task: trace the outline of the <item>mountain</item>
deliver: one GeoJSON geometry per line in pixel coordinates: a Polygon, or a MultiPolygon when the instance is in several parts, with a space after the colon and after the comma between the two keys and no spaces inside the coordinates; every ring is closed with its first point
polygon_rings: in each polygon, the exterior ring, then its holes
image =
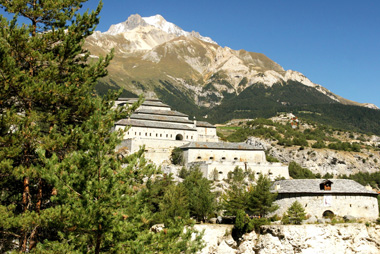
{"type": "Polygon", "coordinates": [[[115,57],[108,69],[110,75],[102,80],[97,89],[103,92],[107,89],[124,88],[127,96],[143,94],[159,98],[176,109],[199,118],[207,118],[212,122],[218,122],[240,117],[252,118],[258,116],[270,116],[280,111],[291,111],[302,106],[313,112],[314,105],[347,105],[378,109],[374,104],[362,104],[345,99],[337,95],[320,85],[314,83],[301,73],[293,70],[285,70],[277,63],[260,53],[248,52],[244,50],[233,50],[227,47],[221,47],[209,37],[205,37],[196,32],[187,32],[174,24],[167,21],[160,15],[145,17],[136,14],[131,16],[124,22],[111,26],[108,31],[102,33],[98,31],[88,38],[85,44],[95,58],[107,54],[113,47],[115,51],[115,57]]]}

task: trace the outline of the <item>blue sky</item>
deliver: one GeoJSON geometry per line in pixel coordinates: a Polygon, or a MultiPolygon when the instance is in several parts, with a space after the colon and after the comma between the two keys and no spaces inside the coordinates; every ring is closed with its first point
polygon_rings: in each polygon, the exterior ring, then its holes
{"type": "MultiPolygon", "coordinates": [[[[374,0],[239,0],[235,1],[227,0],[174,0],[104,0],[104,5],[97,30],[106,31],[111,25],[125,21],[131,15],[137,13],[144,17],[160,14],[168,21],[173,23],[187,31],[198,31],[201,35],[210,37],[220,45],[229,47],[236,50],[243,49],[249,51],[263,53],[286,69],[291,69],[301,72],[313,82],[322,85],[336,94],[353,101],[373,103],[380,107],[380,81],[377,77],[380,73],[380,0],[374,0]]],[[[85,4],[84,8],[94,9],[99,1],[91,0],[85,4]]]]}

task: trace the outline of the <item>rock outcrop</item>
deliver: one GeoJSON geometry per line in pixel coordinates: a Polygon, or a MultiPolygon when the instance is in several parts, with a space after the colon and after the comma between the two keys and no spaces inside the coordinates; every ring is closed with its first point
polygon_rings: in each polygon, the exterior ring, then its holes
{"type": "Polygon", "coordinates": [[[239,246],[231,237],[222,233],[226,231],[226,225],[199,225],[199,229],[205,229],[205,234],[204,238],[207,244],[201,253],[225,253],[248,254],[281,254],[308,253],[316,254],[321,253],[348,254],[352,253],[361,254],[376,254],[380,253],[380,226],[371,226],[367,227],[363,224],[338,224],[334,225],[320,224],[311,224],[307,225],[274,225],[262,226],[260,236],[254,232],[243,235],[239,246]]]}
{"type": "Polygon", "coordinates": [[[327,173],[334,175],[339,175],[344,174],[349,175],[361,172],[367,172],[371,173],[379,171],[380,152],[376,151],[371,151],[364,149],[360,152],[356,152],[338,151],[330,149],[319,149],[308,147],[301,149],[299,146],[285,147],[278,145],[277,146],[275,141],[268,140],[264,140],[254,137],[250,137],[246,142],[250,144],[255,143],[260,143],[268,152],[268,154],[278,159],[283,163],[289,163],[293,161],[302,166],[309,169],[315,174],[319,173],[323,176],[327,173]]]}

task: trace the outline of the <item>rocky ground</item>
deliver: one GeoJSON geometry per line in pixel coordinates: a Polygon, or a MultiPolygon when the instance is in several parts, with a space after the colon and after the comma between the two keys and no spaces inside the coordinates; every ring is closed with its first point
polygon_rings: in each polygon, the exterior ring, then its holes
{"type": "Polygon", "coordinates": [[[309,254],[329,253],[338,254],[380,254],[380,225],[374,225],[367,226],[364,224],[348,223],[350,224],[338,224],[334,225],[328,224],[286,225],[268,225],[261,228],[261,234],[257,234],[253,232],[244,235],[239,244],[233,239],[230,233],[232,229],[232,225],[210,225],[208,224],[196,225],[197,230],[204,230],[204,239],[207,245],[200,253],[204,254],[209,253],[220,254],[225,253],[248,254],[288,254],[300,253],[309,254]]]}
{"type": "Polygon", "coordinates": [[[318,149],[307,147],[300,149],[299,146],[286,147],[280,146],[269,140],[265,140],[253,137],[252,137],[247,140],[248,143],[255,142],[260,142],[268,152],[268,154],[287,164],[294,161],[303,167],[310,169],[315,174],[319,172],[322,176],[327,173],[335,175],[345,174],[348,175],[360,172],[367,172],[372,173],[380,170],[380,152],[373,149],[361,149],[361,152],[356,152],[338,151],[330,149],[318,149]]]}

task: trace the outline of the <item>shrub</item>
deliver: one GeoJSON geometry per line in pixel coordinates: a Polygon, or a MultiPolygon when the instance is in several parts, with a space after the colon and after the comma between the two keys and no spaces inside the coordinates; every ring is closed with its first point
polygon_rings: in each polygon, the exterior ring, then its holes
{"type": "Polygon", "coordinates": [[[266,153],[266,160],[269,162],[280,162],[278,159],[266,153]]]}

